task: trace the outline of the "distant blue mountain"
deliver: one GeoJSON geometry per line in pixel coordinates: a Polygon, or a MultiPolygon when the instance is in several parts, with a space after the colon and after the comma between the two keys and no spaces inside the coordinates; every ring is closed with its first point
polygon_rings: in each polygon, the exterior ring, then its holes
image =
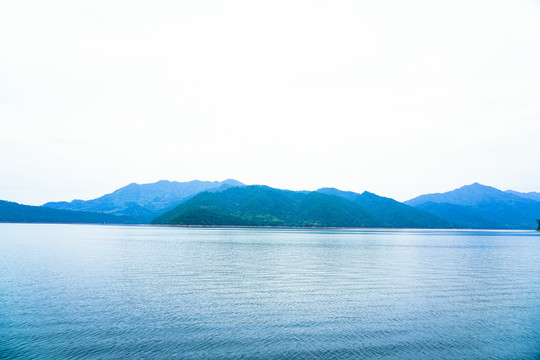
{"type": "Polygon", "coordinates": [[[37,206],[22,205],[14,202],[4,201],[0,201],[0,222],[40,223],[96,223],[101,224],[105,223],[112,224],[129,224],[138,223],[139,221],[132,217],[109,215],[111,214],[76,211],[54,209],[37,206]]]}
{"type": "Polygon", "coordinates": [[[232,187],[243,186],[243,184],[235,180],[229,179],[221,182],[213,181],[214,182],[197,180],[186,182],[173,182],[164,180],[148,184],[140,184],[132,183],[111,193],[92,200],[74,200],[70,202],[50,202],[41,206],[45,207],[66,210],[84,211],[136,217],[141,221],[148,221],[167,209],[171,208],[203,191],[222,191],[232,187]]]}
{"type": "Polygon", "coordinates": [[[476,229],[505,229],[507,227],[497,222],[483,216],[481,212],[475,210],[465,206],[458,205],[447,203],[441,203],[428,202],[417,205],[416,208],[432,214],[444,219],[451,219],[451,221],[461,228],[476,229]]]}
{"type": "Polygon", "coordinates": [[[343,191],[333,188],[322,188],[316,191],[324,194],[337,196],[346,199],[359,205],[366,209],[372,214],[385,222],[386,226],[398,228],[453,228],[457,226],[435,215],[402,203],[390,198],[382,197],[366,191],[361,194],[348,191],[343,191]]]}
{"type": "Polygon", "coordinates": [[[524,198],[537,201],[540,201],[540,193],[538,192],[532,192],[524,193],[511,190],[507,190],[506,192],[524,198]]]}
{"type": "Polygon", "coordinates": [[[540,202],[519,196],[510,192],[505,192],[492,187],[474,183],[449,192],[423,195],[405,202],[405,203],[443,218],[461,227],[470,228],[528,229],[535,229],[535,219],[540,218],[540,202]]]}

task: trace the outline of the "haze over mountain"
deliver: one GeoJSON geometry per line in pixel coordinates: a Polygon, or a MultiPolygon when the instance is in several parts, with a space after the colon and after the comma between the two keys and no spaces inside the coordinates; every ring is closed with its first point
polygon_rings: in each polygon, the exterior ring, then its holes
{"type": "Polygon", "coordinates": [[[159,212],[176,205],[203,191],[221,191],[236,186],[241,186],[244,184],[232,179],[228,179],[224,181],[205,181],[195,180],[187,182],[181,182],[162,180],[154,183],[144,184],[140,184],[132,183],[113,192],[92,200],[74,200],[70,202],[49,202],[41,206],[57,209],[87,211],[135,217],[143,221],[149,221],[156,216],[159,212]]]}
{"type": "Polygon", "coordinates": [[[405,203],[443,218],[461,227],[468,228],[530,229],[534,228],[535,220],[540,217],[540,202],[519,196],[509,192],[505,192],[492,187],[475,183],[448,192],[422,195],[407,201],[405,203]]]}
{"type": "Polygon", "coordinates": [[[112,224],[125,224],[138,223],[137,219],[131,217],[110,215],[110,214],[77,211],[53,209],[45,207],[22,205],[17,203],[0,200],[0,222],[43,223],[96,223],[101,224],[105,223],[112,224]]]}

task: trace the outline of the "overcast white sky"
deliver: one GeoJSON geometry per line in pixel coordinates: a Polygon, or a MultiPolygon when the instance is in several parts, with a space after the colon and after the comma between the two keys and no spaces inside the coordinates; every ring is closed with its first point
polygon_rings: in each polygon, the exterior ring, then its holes
{"type": "Polygon", "coordinates": [[[133,182],[144,183],[165,179],[179,181],[236,179],[248,184],[266,184],[273,187],[310,190],[326,186],[361,192],[367,190],[403,201],[423,193],[446,191],[476,181],[503,189],[540,192],[540,1],[432,1],[294,1],[73,1],[0,1],[0,198],[28,204],[97,197],[133,182]]]}

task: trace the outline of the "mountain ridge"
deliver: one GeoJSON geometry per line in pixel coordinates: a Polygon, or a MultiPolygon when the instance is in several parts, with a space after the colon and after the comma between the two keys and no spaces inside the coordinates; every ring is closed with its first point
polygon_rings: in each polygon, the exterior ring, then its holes
{"type": "Polygon", "coordinates": [[[218,225],[316,227],[384,227],[386,224],[361,207],[347,200],[338,197],[312,192],[307,193],[276,189],[262,185],[251,185],[251,186],[231,188],[219,193],[202,193],[153,220],[151,224],[184,225],[207,225],[210,218],[218,225]]]}
{"type": "Polygon", "coordinates": [[[358,204],[366,209],[392,227],[401,228],[405,227],[418,228],[453,228],[457,226],[446,220],[435,215],[402,203],[390,198],[380,196],[368,191],[357,193],[349,191],[342,191],[335,188],[321,188],[316,191],[339,196],[358,204]]]}
{"type": "Polygon", "coordinates": [[[37,207],[2,201],[0,221],[33,222],[157,223],[160,217],[173,211],[181,211],[182,215],[178,221],[169,219],[163,222],[176,222],[179,226],[197,223],[201,225],[360,227],[413,228],[527,229],[534,229],[536,220],[540,217],[540,201],[535,200],[539,193],[520,193],[512,190],[502,191],[493,187],[475,183],[445,192],[420,195],[403,203],[366,191],[359,193],[329,187],[311,191],[297,191],[276,189],[263,185],[248,186],[232,179],[221,181],[205,181],[197,180],[182,182],[163,180],[147,184],[131,183],[110,193],[91,200],[74,200],[70,202],[53,202],[37,207]],[[36,208],[65,211],[65,213],[40,213],[36,208]],[[113,217],[98,218],[93,215],[109,215],[113,217]]]}
{"type": "Polygon", "coordinates": [[[202,191],[222,191],[230,187],[245,185],[235,179],[228,179],[223,181],[208,181],[194,180],[186,182],[181,182],[162,180],[152,183],[143,184],[131,183],[110,193],[94,199],[88,200],[82,200],[76,199],[69,202],[49,202],[41,206],[45,207],[66,210],[87,211],[111,214],[116,215],[133,216],[138,218],[142,221],[149,221],[156,216],[161,211],[165,211],[181,202],[186,200],[202,191]]]}
{"type": "Polygon", "coordinates": [[[454,223],[460,227],[468,227],[475,223],[478,228],[492,228],[495,222],[498,229],[530,229],[534,224],[534,219],[540,215],[540,202],[526,198],[488,186],[477,183],[473,183],[444,193],[425,194],[404,202],[406,204],[442,217],[454,223]],[[466,217],[474,217],[475,221],[467,223],[466,217]]]}
{"type": "Polygon", "coordinates": [[[14,202],[0,200],[0,222],[33,223],[81,223],[104,224],[135,224],[139,223],[135,218],[124,216],[118,216],[109,214],[77,211],[55,209],[38,206],[25,205],[14,202]]]}
{"type": "Polygon", "coordinates": [[[511,190],[506,190],[507,193],[510,193],[524,198],[533,200],[538,201],[540,201],[540,192],[529,192],[525,193],[511,190]]]}

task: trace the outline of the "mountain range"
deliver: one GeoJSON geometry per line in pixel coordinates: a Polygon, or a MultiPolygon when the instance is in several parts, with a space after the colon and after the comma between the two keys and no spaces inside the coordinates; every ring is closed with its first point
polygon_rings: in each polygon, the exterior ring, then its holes
{"type": "Polygon", "coordinates": [[[351,201],[338,197],[315,192],[298,192],[274,189],[266,186],[255,185],[251,186],[232,188],[219,193],[202,193],[153,220],[152,224],[187,225],[231,225],[254,226],[286,226],[309,227],[384,227],[385,223],[365,209],[351,201]]]}
{"type": "Polygon", "coordinates": [[[424,211],[407,205],[390,198],[382,197],[366,191],[361,194],[347,191],[343,191],[333,188],[323,188],[316,191],[324,194],[337,196],[353,202],[369,210],[369,212],[384,222],[386,227],[405,228],[452,228],[456,227],[454,224],[442,218],[424,211]]]}
{"type": "Polygon", "coordinates": [[[295,191],[276,189],[262,185],[247,186],[236,180],[229,179],[224,181],[205,181],[173,182],[164,180],[149,184],[131,184],[93,200],[74,200],[70,202],[50,202],[38,207],[0,201],[0,222],[58,222],[140,224],[240,226],[346,227],[422,228],[520,229],[535,229],[535,219],[540,218],[540,194],[501,190],[476,183],[443,193],[421,195],[404,203],[368,192],[358,193],[331,188],[324,188],[314,191],[295,191]]]}
{"type": "Polygon", "coordinates": [[[0,222],[35,223],[91,223],[114,224],[129,224],[138,223],[137,219],[129,216],[118,216],[102,213],[76,211],[53,209],[44,207],[24,205],[12,202],[0,200],[0,222]]]}
{"type": "Polygon", "coordinates": [[[540,194],[539,192],[535,192],[521,193],[516,191],[510,190],[508,190],[505,192],[516,195],[520,197],[532,200],[539,201],[540,201],[540,194]]]}
{"type": "Polygon", "coordinates": [[[505,192],[492,187],[475,183],[448,192],[423,195],[404,202],[406,204],[448,220],[461,228],[468,228],[527,229],[534,228],[535,219],[540,218],[540,202],[532,199],[530,194],[511,191],[505,192]]]}
{"type": "Polygon", "coordinates": [[[197,180],[186,182],[175,182],[164,180],[148,184],[140,184],[132,183],[113,192],[92,200],[74,200],[70,202],[49,202],[43,205],[45,207],[64,210],[68,210],[85,211],[118,215],[130,216],[136,218],[138,222],[146,223],[157,216],[162,212],[188,199],[201,192],[207,191],[214,192],[226,190],[231,187],[242,186],[243,184],[235,180],[229,179],[221,182],[215,181],[201,181],[197,180]]]}

